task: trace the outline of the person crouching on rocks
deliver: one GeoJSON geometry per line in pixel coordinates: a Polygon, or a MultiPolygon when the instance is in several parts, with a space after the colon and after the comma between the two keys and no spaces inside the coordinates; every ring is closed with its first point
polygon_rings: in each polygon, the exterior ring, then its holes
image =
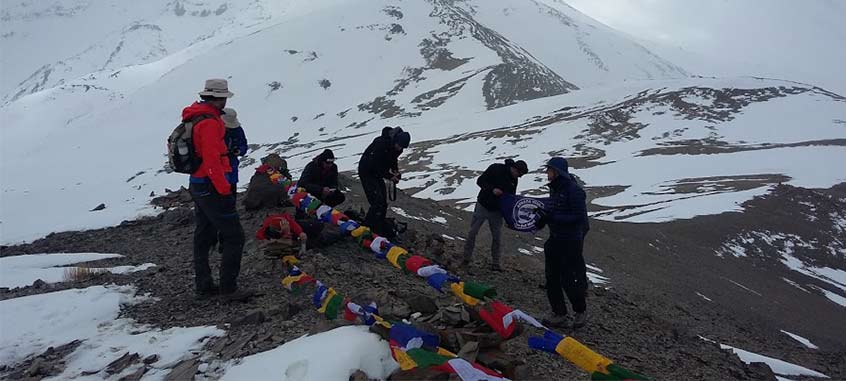
{"type": "Polygon", "coordinates": [[[547,162],[546,169],[550,192],[550,202],[546,209],[538,209],[539,219],[536,226],[539,230],[548,224],[550,233],[544,246],[546,289],[548,298],[553,311],[553,317],[544,320],[546,325],[568,328],[580,328],[586,324],[586,299],[587,281],[586,266],[583,254],[583,242],[589,228],[586,204],[586,194],[569,172],[567,160],[561,157],[554,157],[547,162]],[[564,292],[569,300],[575,313],[574,318],[569,315],[565,301],[564,292]]]}
{"type": "Polygon", "coordinates": [[[276,154],[270,154],[261,159],[262,165],[259,166],[250,180],[244,201],[244,208],[249,211],[254,211],[262,209],[271,209],[280,207],[287,201],[288,197],[286,192],[282,183],[292,178],[288,171],[286,161],[276,154]]]}
{"type": "Polygon", "coordinates": [[[305,252],[305,247],[308,240],[308,236],[301,227],[289,213],[283,213],[266,217],[262,226],[256,234],[257,239],[263,241],[269,241],[264,248],[265,256],[281,258],[285,256],[301,254],[305,252]]]}
{"type": "Polygon", "coordinates": [[[308,193],[317,198],[326,205],[333,208],[344,202],[345,196],[339,189],[338,176],[338,168],[335,162],[335,157],[333,151],[329,149],[326,149],[305,166],[300,179],[297,183],[298,187],[306,189],[308,193]]]}

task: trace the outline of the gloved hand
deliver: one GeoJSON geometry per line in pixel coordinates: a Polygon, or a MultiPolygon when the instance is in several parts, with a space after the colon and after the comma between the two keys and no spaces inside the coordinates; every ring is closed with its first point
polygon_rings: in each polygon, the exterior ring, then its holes
{"type": "Polygon", "coordinates": [[[539,208],[535,210],[535,212],[538,217],[538,218],[535,225],[536,230],[541,230],[547,225],[549,217],[548,216],[546,211],[540,208],[539,208]]]}

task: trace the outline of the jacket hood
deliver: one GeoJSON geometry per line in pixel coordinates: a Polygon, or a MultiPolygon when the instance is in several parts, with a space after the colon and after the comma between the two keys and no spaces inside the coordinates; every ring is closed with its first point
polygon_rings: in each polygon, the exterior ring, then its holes
{"type": "Polygon", "coordinates": [[[328,159],[335,159],[334,152],[330,149],[325,149],[322,153],[315,157],[314,161],[318,162],[322,162],[328,159]]]}
{"type": "Polygon", "coordinates": [[[195,102],[195,103],[183,109],[182,114],[182,119],[187,120],[195,117],[201,115],[212,115],[218,118],[221,114],[221,111],[210,104],[203,102],[195,102]]]}

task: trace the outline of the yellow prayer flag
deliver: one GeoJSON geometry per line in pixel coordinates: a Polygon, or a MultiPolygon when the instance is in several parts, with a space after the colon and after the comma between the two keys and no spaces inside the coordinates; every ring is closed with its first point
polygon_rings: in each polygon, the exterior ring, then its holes
{"type": "Polygon", "coordinates": [[[329,303],[329,302],[332,298],[332,297],[336,295],[336,291],[332,288],[329,288],[327,292],[326,297],[323,299],[321,307],[318,310],[319,313],[324,314],[329,303]]]}
{"type": "Polygon", "coordinates": [[[556,346],[556,352],[560,355],[588,373],[599,372],[604,374],[608,374],[607,366],[611,365],[613,362],[609,359],[597,353],[570,337],[567,337],[556,346]]]}
{"type": "Polygon", "coordinates": [[[289,266],[293,266],[299,263],[300,262],[295,256],[291,255],[286,255],[288,256],[283,256],[282,261],[284,265],[289,266]]]}
{"type": "Polygon", "coordinates": [[[405,371],[413,369],[419,365],[405,352],[398,348],[392,348],[393,354],[396,361],[400,366],[401,370],[405,371]]]}
{"type": "Polygon", "coordinates": [[[464,290],[464,281],[459,283],[452,283],[450,286],[455,295],[461,299],[465,303],[471,306],[476,306],[479,302],[479,300],[475,298],[464,293],[463,288],[464,290]]]}
{"type": "Polygon", "coordinates": [[[357,238],[369,231],[369,228],[365,226],[359,226],[359,227],[355,229],[350,233],[353,237],[357,238]]]}
{"type": "Polygon", "coordinates": [[[387,260],[396,268],[401,268],[398,262],[399,255],[406,255],[409,253],[404,248],[397,246],[392,246],[386,255],[387,260]]]}
{"type": "Polygon", "coordinates": [[[305,274],[299,274],[301,275],[292,276],[288,276],[284,278],[283,277],[282,283],[286,288],[291,289],[292,288],[292,284],[299,280],[303,278],[305,274]]]}

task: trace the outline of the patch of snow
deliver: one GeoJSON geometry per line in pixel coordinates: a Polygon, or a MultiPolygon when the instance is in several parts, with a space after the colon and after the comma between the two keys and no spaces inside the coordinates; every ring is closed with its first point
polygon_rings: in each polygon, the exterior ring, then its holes
{"type": "Polygon", "coordinates": [[[795,282],[786,278],[782,278],[782,280],[804,292],[809,293],[811,292],[806,289],[802,287],[802,286],[795,282]]]}
{"type": "Polygon", "coordinates": [[[535,255],[532,252],[524,248],[518,248],[518,252],[525,255],[531,256],[535,255]]]}
{"type": "Polygon", "coordinates": [[[723,344],[719,344],[722,349],[729,349],[733,352],[744,362],[748,364],[756,362],[763,362],[770,366],[775,374],[789,376],[807,376],[814,377],[829,378],[828,376],[819,372],[791,363],[782,360],[769,357],[734,347],[723,344]]]}
{"type": "Polygon", "coordinates": [[[442,237],[450,240],[455,240],[457,239],[453,237],[445,234],[441,234],[442,237]]]}
{"type": "Polygon", "coordinates": [[[819,349],[819,347],[814,344],[809,340],[801,336],[782,330],[781,331],[781,332],[787,335],[805,346],[810,349],[819,349]]]}
{"type": "Polygon", "coordinates": [[[437,216],[429,220],[429,221],[441,224],[447,224],[447,220],[443,217],[437,216]]]}
{"type": "MultiPolygon", "coordinates": [[[[535,246],[532,246],[532,250],[538,252],[542,252],[545,250],[541,247],[535,246]]],[[[601,270],[600,271],[601,273],[601,270]]]]}
{"type": "Polygon", "coordinates": [[[391,210],[398,215],[407,218],[414,220],[424,221],[442,224],[446,224],[447,220],[443,217],[439,216],[434,217],[430,219],[425,218],[411,215],[401,208],[397,207],[391,207],[391,210]]]}
{"type": "MultiPolygon", "coordinates": [[[[141,265],[135,266],[129,265],[106,268],[102,269],[111,273],[121,275],[136,272],[143,271],[156,266],[156,264],[150,263],[146,263],[141,265]]],[[[95,271],[100,269],[94,269],[95,271]]]]}
{"type": "Polygon", "coordinates": [[[369,331],[365,326],[347,326],[310,336],[304,336],[284,344],[277,348],[243,358],[240,362],[227,369],[221,380],[246,380],[273,379],[283,381],[300,381],[347,380],[354,371],[362,369],[370,378],[385,379],[398,368],[398,364],[392,359],[388,343],[369,331]]]}
{"type": "Polygon", "coordinates": [[[398,215],[403,217],[408,218],[415,220],[424,220],[423,218],[410,215],[403,209],[398,207],[391,207],[391,210],[398,215]]]}
{"type": "MultiPolygon", "coordinates": [[[[56,254],[36,254],[6,257],[0,258],[0,287],[7,287],[12,288],[30,286],[37,278],[47,283],[56,283],[64,281],[65,273],[72,268],[63,266],[84,262],[123,257],[119,254],[85,253],[58,253],[56,254]]],[[[94,271],[106,271],[116,274],[127,274],[133,272],[142,271],[154,266],[156,264],[149,263],[137,266],[120,266],[108,268],[90,268],[94,271]]]]}
{"type": "Polygon", "coordinates": [[[728,253],[736,257],[746,257],[747,255],[745,251],[744,247],[737,245],[729,244],[727,244],[723,246],[723,251],[724,253],[728,253]]]}
{"type": "Polygon", "coordinates": [[[696,292],[696,296],[697,295],[705,300],[709,302],[713,302],[713,300],[698,292],[696,292]]]}
{"type": "Polygon", "coordinates": [[[588,264],[586,264],[586,267],[591,270],[599,273],[603,273],[604,271],[601,269],[595,266],[588,264]]]}
{"type": "MultiPolygon", "coordinates": [[[[160,357],[148,375],[163,377],[169,368],[203,346],[207,338],[224,335],[224,331],[212,326],[183,328],[174,328],[163,330],[135,323],[132,319],[118,318],[122,305],[138,303],[148,299],[135,296],[135,288],[130,286],[95,286],[82,289],[72,289],[5,300],[0,302],[0,322],[3,328],[0,349],[0,363],[10,365],[17,363],[32,355],[40,353],[49,348],[80,340],[84,342],[66,358],[67,367],[56,379],[77,379],[85,372],[92,371],[99,374],[96,379],[104,378],[105,374],[100,372],[110,363],[127,352],[138,353],[142,358],[157,353],[160,357]]],[[[138,366],[126,370],[130,372],[136,370],[138,366]]]]}
{"type": "Polygon", "coordinates": [[[587,275],[589,281],[595,284],[605,284],[609,283],[609,278],[598,274],[593,273],[589,271],[588,270],[587,275]]]}
{"type": "Polygon", "coordinates": [[[806,264],[797,258],[783,252],[781,262],[790,269],[819,280],[846,291],[846,271],[825,267],[822,268],[810,266],[806,264]]]}
{"type": "MultiPolygon", "coordinates": [[[[846,233],[846,216],[842,215],[838,212],[831,212],[829,215],[832,221],[835,228],[840,233],[846,233]]],[[[843,202],[843,200],[840,201],[843,202]]]]}
{"type": "Polygon", "coordinates": [[[846,297],[843,296],[823,288],[811,284],[811,287],[819,291],[827,298],[831,301],[841,306],[846,307],[846,297]]]}
{"type": "Polygon", "coordinates": [[[728,281],[741,288],[754,294],[760,296],[764,296],[758,292],[751,289],[739,283],[732,280],[726,278],[728,281]]]}

